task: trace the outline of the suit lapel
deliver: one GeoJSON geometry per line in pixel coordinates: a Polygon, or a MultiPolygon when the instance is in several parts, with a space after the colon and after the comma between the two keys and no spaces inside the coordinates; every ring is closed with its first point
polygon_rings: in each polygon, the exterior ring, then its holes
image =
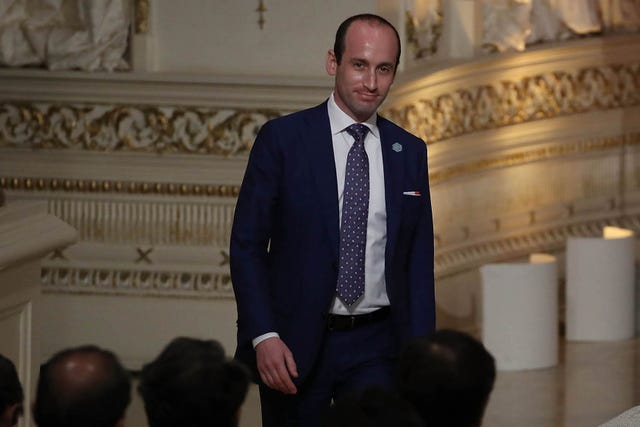
{"type": "Polygon", "coordinates": [[[314,178],[318,203],[320,210],[319,214],[323,216],[326,229],[336,261],[339,254],[339,211],[337,191],[337,181],[332,141],[326,102],[311,110],[303,129],[305,138],[308,142],[309,162],[311,173],[314,178]]]}
{"type": "Polygon", "coordinates": [[[383,161],[385,185],[385,198],[387,221],[387,236],[386,255],[393,253],[401,217],[401,210],[404,175],[404,156],[402,151],[398,152],[393,151],[392,147],[395,142],[402,143],[395,140],[388,122],[379,117],[377,123],[380,133],[383,161]]]}

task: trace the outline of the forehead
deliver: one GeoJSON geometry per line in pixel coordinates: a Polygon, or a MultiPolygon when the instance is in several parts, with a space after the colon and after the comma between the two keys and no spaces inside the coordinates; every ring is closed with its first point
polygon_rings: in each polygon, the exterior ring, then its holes
{"type": "Polygon", "coordinates": [[[394,30],[387,25],[376,21],[356,20],[348,28],[345,37],[344,53],[350,56],[369,55],[374,54],[379,57],[388,57],[389,62],[395,63],[398,52],[398,41],[394,30]]]}

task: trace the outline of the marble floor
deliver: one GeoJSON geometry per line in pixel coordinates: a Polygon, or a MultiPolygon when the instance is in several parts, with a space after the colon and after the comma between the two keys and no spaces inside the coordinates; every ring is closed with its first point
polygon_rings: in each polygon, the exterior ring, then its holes
{"type": "MultiPolygon", "coordinates": [[[[640,338],[627,341],[592,343],[560,342],[560,363],[557,367],[535,370],[498,373],[496,384],[486,411],[483,427],[595,427],[629,408],[640,404],[640,338]]],[[[243,407],[241,427],[259,427],[259,403],[257,392],[253,387],[243,407]]],[[[136,393],[128,414],[126,427],[146,427],[143,409],[136,393]]]]}
{"type": "Polygon", "coordinates": [[[568,342],[562,341],[560,347],[560,363],[556,367],[536,370],[498,373],[496,384],[486,411],[483,427],[590,427],[597,426],[629,408],[640,404],[640,340],[636,339],[627,341],[591,343],[568,342]]]}

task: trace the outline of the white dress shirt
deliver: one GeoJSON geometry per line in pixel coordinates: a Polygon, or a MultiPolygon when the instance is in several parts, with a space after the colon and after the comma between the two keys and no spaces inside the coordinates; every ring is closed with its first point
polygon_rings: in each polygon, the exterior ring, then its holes
{"type": "MultiPolygon", "coordinates": [[[[377,114],[374,113],[368,120],[362,123],[369,128],[364,144],[369,162],[369,171],[370,189],[367,231],[365,255],[365,291],[364,296],[350,307],[346,306],[336,297],[329,312],[336,314],[362,314],[370,312],[389,304],[386,289],[385,278],[386,218],[385,191],[384,171],[380,135],[377,125],[377,114]]],[[[336,170],[340,220],[341,222],[346,165],[348,153],[354,142],[354,138],[346,132],[346,128],[356,122],[337,106],[333,93],[327,103],[332,136],[333,148],[336,170]]]]}

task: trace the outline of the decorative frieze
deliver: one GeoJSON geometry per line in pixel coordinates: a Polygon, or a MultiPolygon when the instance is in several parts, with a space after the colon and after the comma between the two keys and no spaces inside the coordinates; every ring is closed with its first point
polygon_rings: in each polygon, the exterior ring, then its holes
{"type": "Polygon", "coordinates": [[[81,240],[86,241],[125,244],[138,244],[186,245],[227,247],[233,218],[234,200],[222,201],[215,203],[202,201],[142,200],[93,199],[71,198],[49,198],[48,203],[48,211],[77,229],[81,240]]]}
{"type": "Polygon", "coordinates": [[[535,252],[551,252],[564,251],[567,239],[571,237],[594,237],[601,236],[603,227],[608,226],[616,226],[640,232],[640,213],[627,213],[623,214],[619,211],[603,211],[596,215],[590,214],[581,217],[572,215],[566,220],[554,223],[542,224],[508,233],[498,233],[485,235],[479,238],[447,248],[436,249],[435,262],[435,275],[437,279],[441,279],[477,268],[486,263],[505,261],[523,257],[535,252]]]}
{"type": "Polygon", "coordinates": [[[575,71],[551,71],[514,80],[505,80],[490,84],[461,89],[430,99],[422,99],[388,110],[387,114],[391,119],[419,136],[428,143],[433,143],[449,138],[473,132],[542,119],[546,119],[564,115],[640,105],[640,63],[585,68],[575,71]]]}
{"type": "Polygon", "coordinates": [[[96,269],[46,266],[42,270],[41,279],[44,293],[62,293],[122,295],[211,298],[233,298],[233,292],[229,272],[207,272],[132,270],[101,268],[96,269]]]}
{"type": "Polygon", "coordinates": [[[280,116],[281,112],[270,110],[240,110],[191,107],[171,107],[104,104],[60,104],[33,102],[5,102],[0,103],[0,146],[5,146],[38,149],[42,148],[105,151],[134,151],[138,152],[207,154],[227,157],[248,152],[259,129],[267,120],[280,116]]]}
{"type": "Polygon", "coordinates": [[[430,184],[437,184],[457,177],[498,168],[516,166],[538,161],[555,159],[573,155],[601,152],[620,148],[626,146],[635,146],[640,145],[640,132],[602,138],[584,139],[580,141],[558,144],[516,152],[489,158],[482,158],[440,169],[430,173],[430,184]]]}
{"type": "Polygon", "coordinates": [[[159,195],[177,197],[189,197],[193,196],[204,197],[237,197],[240,185],[179,183],[108,180],[89,180],[65,178],[7,177],[0,177],[0,189],[25,192],[62,192],[73,193],[106,194],[153,195],[159,195]]]}

